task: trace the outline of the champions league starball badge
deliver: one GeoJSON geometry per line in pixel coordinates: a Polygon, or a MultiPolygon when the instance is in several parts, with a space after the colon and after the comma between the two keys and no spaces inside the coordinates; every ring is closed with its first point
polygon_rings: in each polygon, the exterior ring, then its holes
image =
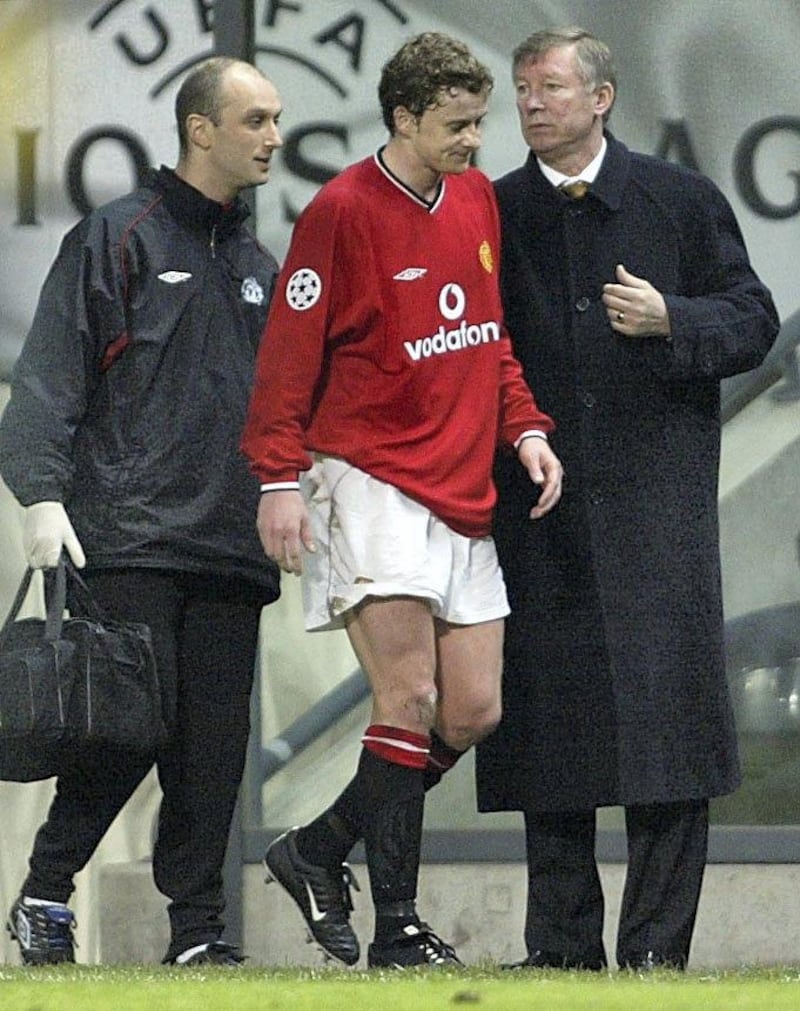
{"type": "Polygon", "coordinates": [[[322,292],[322,281],[318,273],[310,268],[302,268],[295,271],[288,280],[286,287],[286,297],[288,305],[296,311],[304,311],[314,306],[318,301],[322,292]]]}

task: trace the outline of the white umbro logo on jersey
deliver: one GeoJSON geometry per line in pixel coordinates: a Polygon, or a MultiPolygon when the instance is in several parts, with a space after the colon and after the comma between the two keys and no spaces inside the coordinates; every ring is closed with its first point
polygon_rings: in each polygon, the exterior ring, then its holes
{"type": "Polygon", "coordinates": [[[297,311],[304,311],[311,308],[318,302],[322,292],[322,281],[318,273],[310,268],[300,268],[293,273],[286,284],[285,294],[288,305],[297,311]]]}
{"type": "Polygon", "coordinates": [[[413,267],[408,267],[393,276],[395,280],[408,281],[419,279],[427,274],[427,268],[413,267]]]}
{"type": "Polygon", "coordinates": [[[189,272],[174,270],[169,270],[158,275],[158,278],[163,281],[170,284],[176,284],[187,280],[191,278],[192,274],[189,272]]]}

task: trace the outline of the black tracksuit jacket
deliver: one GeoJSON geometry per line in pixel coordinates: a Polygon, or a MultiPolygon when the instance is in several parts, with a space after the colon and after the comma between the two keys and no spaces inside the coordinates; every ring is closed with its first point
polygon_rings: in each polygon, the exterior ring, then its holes
{"type": "Polygon", "coordinates": [[[255,529],[259,487],[238,447],[252,382],[254,361],[278,267],[275,260],[242,225],[248,211],[240,201],[224,206],[210,200],[162,166],[134,192],[91,213],[67,234],[43,287],[35,317],[12,377],[11,398],[0,423],[0,473],[22,505],[51,499],[63,502],[85,551],[88,565],[95,568],[146,567],[242,576],[266,588],[266,601],[278,595],[278,571],[264,556],[255,529]]]}

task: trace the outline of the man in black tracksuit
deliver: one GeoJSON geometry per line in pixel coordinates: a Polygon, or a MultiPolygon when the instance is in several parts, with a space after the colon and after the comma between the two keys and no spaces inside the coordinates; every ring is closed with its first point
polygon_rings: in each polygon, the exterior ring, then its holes
{"type": "MultiPolygon", "coordinates": [[[[248,212],[237,196],[242,188],[266,182],[272,153],[281,143],[277,122],[281,106],[275,87],[252,65],[223,57],[201,63],[185,80],[175,101],[181,155],[175,170],[154,170],[137,191],[91,213],[66,236],[42,291],[39,306],[13,376],[10,401],[0,424],[0,472],[25,510],[25,553],[32,568],[52,568],[66,549],[109,618],[145,622],[151,629],[170,735],[157,763],[163,795],[153,859],[155,883],[170,900],[171,941],[164,962],[237,964],[242,957],[222,940],[222,865],[245,756],[260,610],[280,593],[278,569],[263,557],[253,522],[260,491],[237,448],[251,385],[255,354],[277,269],[276,261],[242,225],[248,212]]],[[[47,819],[36,835],[27,878],[7,923],[26,963],[73,961],[72,914],[67,906],[74,880],[146,772],[150,763],[106,751],[88,755],[60,777],[47,819]]]]}

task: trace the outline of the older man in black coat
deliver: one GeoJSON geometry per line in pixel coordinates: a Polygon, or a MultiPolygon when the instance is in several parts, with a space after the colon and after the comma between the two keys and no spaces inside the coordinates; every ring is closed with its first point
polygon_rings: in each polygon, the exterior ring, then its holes
{"type": "Polygon", "coordinates": [[[529,881],[525,966],[603,967],[603,898],[594,855],[596,807],[624,804],[629,857],[616,954],[620,966],[686,965],[707,852],[708,798],[735,790],[740,778],[734,725],[725,678],[717,516],[717,479],[720,439],[719,380],[759,365],[775,338],[779,323],[769,294],[752,270],[733,212],[719,190],[700,174],[630,151],[603,129],[615,97],[615,77],[608,47],[579,28],[536,33],[514,53],[514,76],[522,131],[532,151],[525,165],[496,183],[503,225],[502,284],[509,331],[540,403],[558,422],[554,445],[565,467],[565,487],[560,507],[537,524],[521,523],[530,508],[530,489],[509,460],[499,459],[496,538],[513,609],[507,628],[503,722],[478,753],[478,798],[481,811],[521,810],[525,813],[529,881]]]}

